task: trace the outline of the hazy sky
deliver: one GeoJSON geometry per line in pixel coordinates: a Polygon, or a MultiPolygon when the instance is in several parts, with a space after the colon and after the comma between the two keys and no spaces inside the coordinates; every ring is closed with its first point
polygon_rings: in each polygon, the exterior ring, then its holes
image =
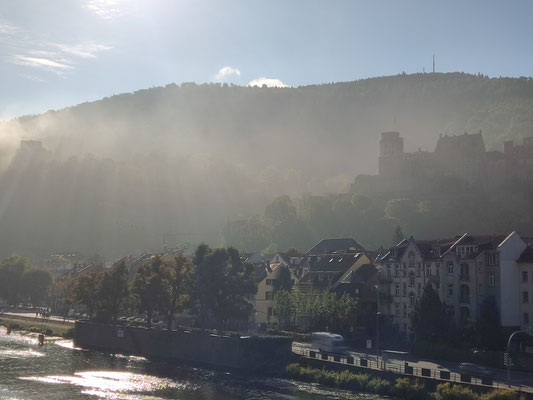
{"type": "Polygon", "coordinates": [[[353,80],[376,76],[430,71],[434,53],[438,72],[462,71],[496,76],[533,76],[533,1],[463,1],[399,1],[221,0],[0,0],[0,120],[27,113],[35,113],[149,87],[190,81],[203,82],[219,81],[245,85],[250,83],[297,86],[306,84],[353,80]]]}

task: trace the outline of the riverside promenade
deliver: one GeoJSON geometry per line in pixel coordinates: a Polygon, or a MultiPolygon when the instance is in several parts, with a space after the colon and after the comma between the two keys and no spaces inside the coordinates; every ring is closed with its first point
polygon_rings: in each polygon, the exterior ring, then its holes
{"type": "Polygon", "coordinates": [[[293,342],[292,352],[304,359],[315,360],[322,364],[327,368],[328,364],[334,367],[344,366],[350,368],[365,369],[392,373],[401,376],[411,376],[443,382],[450,382],[483,387],[488,389],[493,388],[511,388],[519,392],[527,393],[529,398],[533,397],[533,373],[511,371],[511,385],[507,385],[507,371],[502,369],[486,368],[488,374],[479,375],[467,374],[460,371],[458,363],[442,362],[419,359],[409,356],[408,360],[400,359],[389,356],[376,359],[376,355],[372,355],[354,351],[348,351],[344,353],[334,353],[322,352],[308,343],[293,342]]]}

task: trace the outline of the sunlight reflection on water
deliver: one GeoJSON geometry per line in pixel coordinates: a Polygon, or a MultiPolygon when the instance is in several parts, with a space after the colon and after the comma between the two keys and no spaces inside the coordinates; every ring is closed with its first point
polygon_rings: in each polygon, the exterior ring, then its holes
{"type": "Polygon", "coordinates": [[[33,376],[20,378],[20,379],[51,384],[65,384],[92,389],[83,391],[100,397],[115,399],[154,399],[158,397],[145,396],[148,394],[171,389],[183,389],[187,388],[194,389],[196,386],[189,383],[179,383],[166,378],[161,378],[148,375],[117,371],[86,371],[82,372],[78,372],[71,376],[65,375],[33,376]]]}

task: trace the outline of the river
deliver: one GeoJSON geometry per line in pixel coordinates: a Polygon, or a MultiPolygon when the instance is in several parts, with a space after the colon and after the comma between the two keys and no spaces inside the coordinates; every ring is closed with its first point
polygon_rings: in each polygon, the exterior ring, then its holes
{"type": "Polygon", "coordinates": [[[121,399],[134,400],[143,399],[220,400],[259,399],[307,400],[380,399],[380,396],[330,389],[320,385],[301,383],[284,379],[244,375],[170,363],[150,361],[140,357],[107,354],[101,352],[78,349],[73,347],[72,341],[62,340],[47,343],[40,348],[35,337],[17,333],[7,334],[4,328],[0,326],[0,399],[20,400],[25,399],[37,400],[58,399],[65,400],[88,399],[121,399]]]}

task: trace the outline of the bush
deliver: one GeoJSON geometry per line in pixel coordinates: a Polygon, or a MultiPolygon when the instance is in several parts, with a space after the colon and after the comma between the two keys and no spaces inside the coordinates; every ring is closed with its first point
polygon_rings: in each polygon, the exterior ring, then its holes
{"type": "Polygon", "coordinates": [[[431,398],[425,387],[423,383],[417,380],[413,382],[408,378],[397,378],[395,386],[392,388],[392,392],[395,396],[406,399],[411,400],[427,400],[431,398]]]}
{"type": "Polygon", "coordinates": [[[520,398],[519,393],[511,389],[505,389],[501,390],[495,390],[491,392],[487,393],[480,398],[483,400],[520,400],[520,398]]]}
{"type": "Polygon", "coordinates": [[[446,383],[440,384],[437,386],[437,390],[434,394],[434,398],[437,400],[478,400],[480,399],[479,395],[475,393],[471,390],[465,387],[457,385],[452,385],[448,382],[446,383]]]}
{"type": "Polygon", "coordinates": [[[387,394],[389,393],[391,388],[391,384],[389,381],[379,378],[374,378],[367,382],[366,389],[369,391],[379,394],[387,394]]]}

